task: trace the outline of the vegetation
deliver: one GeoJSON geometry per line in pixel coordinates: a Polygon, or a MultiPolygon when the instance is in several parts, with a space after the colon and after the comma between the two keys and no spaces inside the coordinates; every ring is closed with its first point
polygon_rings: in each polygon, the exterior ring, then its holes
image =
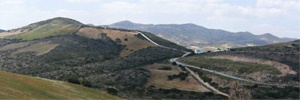
{"type": "Polygon", "coordinates": [[[246,73],[247,74],[257,72],[265,72],[271,74],[278,75],[282,73],[279,70],[272,66],[255,63],[240,62],[228,60],[226,59],[205,58],[201,57],[188,57],[186,58],[180,59],[180,61],[194,65],[203,67],[204,68],[210,69],[218,71],[230,71],[238,74],[242,74],[246,73]]]}
{"type": "Polygon", "coordinates": [[[13,39],[31,40],[37,39],[39,38],[43,38],[51,36],[63,35],[67,34],[71,34],[77,31],[79,28],[81,24],[81,23],[74,21],[70,19],[62,18],[56,18],[52,19],[29,25],[28,27],[32,27],[33,29],[33,30],[23,33],[12,36],[7,37],[13,39]]]}
{"type": "Polygon", "coordinates": [[[230,89],[229,100],[250,100],[251,96],[249,91],[244,89],[242,89],[240,88],[238,83],[236,82],[235,82],[231,85],[230,89]]]}
{"type": "Polygon", "coordinates": [[[169,41],[161,38],[157,36],[147,32],[143,32],[143,34],[144,34],[148,37],[155,42],[160,44],[161,45],[168,47],[175,48],[179,50],[188,51],[192,51],[184,47],[180,46],[179,45],[169,41]]]}
{"type": "Polygon", "coordinates": [[[81,86],[60,81],[48,80],[49,79],[38,78],[21,75],[0,71],[0,99],[105,99],[103,100],[112,99],[121,99],[121,98],[114,96],[110,95],[107,93],[94,89],[81,86]]]}
{"type": "MultiPolygon", "coordinates": [[[[108,37],[104,39],[91,39],[73,34],[69,35],[55,36],[30,41],[29,45],[33,46],[36,43],[45,43],[49,41],[54,44],[60,44],[56,47],[43,55],[38,56],[33,52],[24,52],[13,54],[14,53],[25,48],[16,48],[0,51],[0,65],[1,69],[12,72],[52,79],[61,80],[94,88],[98,88],[102,90],[106,90],[111,87],[115,87],[118,91],[117,95],[124,95],[128,96],[140,89],[145,89],[144,85],[146,84],[151,72],[142,68],[144,66],[182,55],[184,53],[177,51],[175,51],[158,47],[150,47],[141,49],[132,53],[124,58],[120,58],[119,53],[125,49],[123,45],[117,43],[108,37]]],[[[143,97],[141,94],[139,97],[143,97]]]]}
{"type": "Polygon", "coordinates": [[[300,70],[299,68],[300,62],[299,63],[300,57],[299,59],[300,52],[300,40],[296,40],[296,41],[275,44],[263,46],[250,47],[240,48],[236,48],[233,50],[226,52],[218,52],[200,55],[200,56],[204,56],[208,57],[212,56],[221,55],[239,56],[251,58],[256,59],[262,59],[279,62],[283,64],[284,64],[288,65],[290,69],[297,72],[297,74],[293,75],[288,75],[284,77],[281,77],[273,78],[273,80],[282,80],[281,82],[285,83],[288,82],[295,81],[299,82],[300,80],[300,74],[299,76],[300,70]]]}

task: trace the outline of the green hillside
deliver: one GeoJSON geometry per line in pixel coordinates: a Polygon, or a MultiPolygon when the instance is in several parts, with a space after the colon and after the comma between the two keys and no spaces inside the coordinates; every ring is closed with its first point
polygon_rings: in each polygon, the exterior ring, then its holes
{"type": "MultiPolygon", "coordinates": [[[[269,85],[255,84],[251,84],[247,82],[238,81],[241,86],[245,89],[249,90],[251,95],[253,99],[300,99],[299,92],[300,91],[299,84],[299,70],[300,66],[299,61],[300,39],[295,41],[282,43],[273,44],[264,46],[259,46],[239,48],[234,48],[228,51],[212,52],[208,52],[179,59],[182,62],[204,68],[213,70],[230,75],[250,80],[254,80],[259,82],[268,84],[269,85]]],[[[227,77],[222,76],[211,73],[205,71],[197,70],[198,75],[205,81],[218,88],[222,91],[227,91],[231,84],[234,80],[227,77]]]]}
{"type": "Polygon", "coordinates": [[[60,81],[48,80],[49,79],[38,78],[21,75],[0,71],[0,99],[53,99],[97,99],[103,100],[114,99],[120,99],[119,97],[113,96],[107,93],[94,89],[85,87],[78,85],[73,84],[60,81]]]}
{"type": "Polygon", "coordinates": [[[63,35],[75,33],[79,28],[81,24],[82,25],[81,23],[71,19],[58,17],[59,18],[55,18],[43,21],[36,23],[31,24],[28,26],[22,28],[30,28],[30,31],[15,35],[7,37],[8,38],[17,39],[28,40],[32,40],[40,38],[43,38],[51,36],[63,35]]]}
{"type": "MultiPolygon", "coordinates": [[[[154,98],[153,93],[160,94],[155,92],[151,92],[146,85],[149,79],[151,73],[144,67],[153,63],[166,62],[171,58],[181,56],[183,52],[160,47],[155,45],[133,30],[114,29],[101,27],[91,27],[83,25],[76,21],[64,18],[55,18],[45,21],[39,22],[20,28],[9,31],[12,33],[7,33],[8,38],[0,39],[0,69],[6,71],[26,75],[71,82],[77,84],[82,84],[89,87],[99,89],[126,98],[154,98]],[[75,30],[70,26],[82,26],[75,30]],[[10,39],[12,38],[19,38],[17,39],[10,39]]],[[[185,48],[170,42],[160,39],[164,43],[158,43],[162,45],[166,44],[175,46],[183,49],[185,48]]],[[[168,98],[173,99],[179,97],[180,95],[170,97],[164,96],[159,98],[168,98]]],[[[154,91],[162,91],[153,88],[154,91]]],[[[149,38],[156,38],[154,35],[149,38]]]]}

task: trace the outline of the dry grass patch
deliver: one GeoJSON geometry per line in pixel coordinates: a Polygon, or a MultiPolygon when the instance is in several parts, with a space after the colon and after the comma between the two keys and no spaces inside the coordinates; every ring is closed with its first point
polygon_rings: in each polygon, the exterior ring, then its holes
{"type": "Polygon", "coordinates": [[[10,44],[0,47],[0,52],[3,51],[7,51],[16,49],[25,47],[30,45],[30,42],[22,42],[20,43],[14,43],[10,44]]]}
{"type": "Polygon", "coordinates": [[[0,38],[4,38],[10,36],[16,35],[27,32],[31,30],[30,28],[26,28],[24,29],[20,28],[20,29],[11,30],[8,32],[3,32],[0,34],[0,38]]]}
{"type": "Polygon", "coordinates": [[[121,40],[121,44],[126,46],[126,47],[120,54],[121,57],[124,57],[130,54],[135,51],[137,51],[141,49],[146,48],[151,46],[152,47],[157,46],[152,43],[146,40],[141,39],[136,36],[138,34],[134,32],[129,32],[117,30],[105,29],[100,29],[88,27],[84,27],[86,28],[82,28],[75,34],[79,34],[78,35],[93,39],[100,39],[101,37],[101,33],[106,33],[108,37],[109,37],[113,40],[116,41],[116,39],[120,39],[121,40]]]}
{"type": "Polygon", "coordinates": [[[136,36],[134,36],[138,34],[137,33],[131,32],[127,32],[116,30],[103,29],[104,34],[105,33],[107,33],[108,36],[114,40],[118,39],[117,38],[121,39],[121,44],[125,45],[127,47],[121,52],[120,56],[123,57],[124,57],[130,54],[135,51],[137,51],[144,48],[151,47],[155,47],[156,45],[152,43],[145,39],[146,40],[143,40],[139,38],[136,36]]]}
{"type": "Polygon", "coordinates": [[[54,44],[49,41],[47,42],[42,42],[34,44],[24,48],[20,49],[14,53],[12,54],[17,54],[27,52],[35,52],[37,56],[38,54],[38,56],[41,55],[45,54],[47,53],[54,49],[56,47],[60,45],[58,44],[54,44]]]}
{"type": "Polygon", "coordinates": [[[205,92],[209,92],[209,90],[204,87],[194,80],[192,77],[188,76],[186,80],[181,81],[180,79],[176,79],[170,80],[166,77],[168,77],[168,75],[172,75],[177,74],[181,72],[177,67],[167,64],[155,64],[147,66],[147,69],[151,71],[151,76],[147,84],[147,86],[151,86],[152,85],[159,88],[168,89],[176,88],[176,89],[188,91],[205,92]],[[165,70],[159,69],[164,67],[170,67],[173,69],[169,70],[165,70]]]}
{"type": "Polygon", "coordinates": [[[93,39],[100,39],[101,37],[100,38],[100,33],[104,32],[100,29],[89,27],[83,27],[85,28],[81,28],[76,34],[82,36],[93,39]]]}

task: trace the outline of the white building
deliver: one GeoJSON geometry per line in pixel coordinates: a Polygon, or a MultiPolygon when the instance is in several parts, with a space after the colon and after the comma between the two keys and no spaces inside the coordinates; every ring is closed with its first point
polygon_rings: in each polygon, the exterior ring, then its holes
{"type": "Polygon", "coordinates": [[[200,54],[201,52],[202,51],[197,49],[195,50],[194,51],[195,54],[200,54]]]}

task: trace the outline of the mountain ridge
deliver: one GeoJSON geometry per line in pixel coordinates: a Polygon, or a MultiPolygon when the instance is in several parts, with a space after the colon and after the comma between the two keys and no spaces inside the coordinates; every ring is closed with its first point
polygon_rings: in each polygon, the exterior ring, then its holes
{"type": "Polygon", "coordinates": [[[5,32],[5,30],[0,29],[0,32],[5,32]]]}
{"type": "Polygon", "coordinates": [[[295,39],[285,38],[279,38],[275,36],[270,34],[268,35],[255,35],[249,32],[230,32],[225,30],[219,29],[213,29],[205,28],[205,27],[190,23],[182,24],[145,24],[135,23],[128,21],[120,21],[122,22],[117,22],[107,26],[113,27],[129,29],[133,29],[147,31],[166,39],[171,41],[189,48],[196,49],[214,48],[215,49],[220,48],[224,49],[236,47],[242,47],[251,45],[255,45],[259,46],[264,45],[281,42],[285,42],[294,40],[295,39]]]}

